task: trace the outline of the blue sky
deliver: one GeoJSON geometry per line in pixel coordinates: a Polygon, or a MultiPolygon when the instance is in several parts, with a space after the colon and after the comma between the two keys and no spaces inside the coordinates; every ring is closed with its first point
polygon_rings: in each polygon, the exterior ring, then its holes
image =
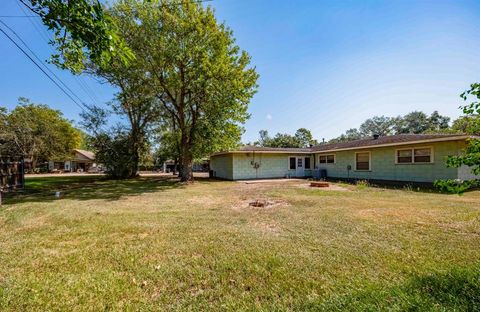
{"type": "MultiPolygon", "coordinates": [[[[480,24],[480,1],[351,1],[215,0],[207,3],[216,9],[217,18],[232,28],[238,44],[252,56],[252,63],[260,74],[259,91],[252,100],[250,107],[251,118],[246,124],[245,142],[257,139],[259,129],[266,129],[272,134],[279,132],[292,133],[301,126],[310,129],[317,139],[330,139],[353,127],[358,127],[362,121],[374,115],[394,116],[416,110],[421,110],[430,113],[434,110],[454,118],[460,114],[459,106],[463,104],[458,95],[473,82],[480,81],[479,42],[480,24]]],[[[77,120],[80,109],[49,81],[0,33],[0,105],[13,108],[21,95],[62,110],[68,118],[77,120]]],[[[104,103],[111,99],[114,90],[87,77],[75,78],[67,72],[51,68],[86,102],[104,103]],[[93,92],[85,92],[84,82],[93,92]]],[[[47,34],[42,28],[39,32],[28,18],[3,18],[5,22],[15,29],[42,59],[47,59],[51,51],[44,38],[47,34]]],[[[16,0],[2,0],[0,4],[0,15],[22,15],[16,0]]]]}

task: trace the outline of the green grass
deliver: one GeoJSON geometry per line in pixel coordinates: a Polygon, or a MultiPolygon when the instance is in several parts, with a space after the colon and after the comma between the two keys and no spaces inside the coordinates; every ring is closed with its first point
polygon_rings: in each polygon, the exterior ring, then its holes
{"type": "Polygon", "coordinates": [[[342,185],[347,191],[327,191],[305,187],[295,182],[251,185],[203,180],[187,186],[166,178],[144,178],[126,181],[109,181],[96,177],[29,179],[26,195],[7,199],[7,204],[0,207],[0,310],[5,311],[164,310],[256,310],[331,311],[350,310],[480,311],[480,192],[474,191],[461,196],[342,185]],[[266,208],[249,208],[248,202],[255,199],[269,199],[277,204],[266,208]],[[63,197],[55,199],[52,193],[60,189],[63,197]]]}

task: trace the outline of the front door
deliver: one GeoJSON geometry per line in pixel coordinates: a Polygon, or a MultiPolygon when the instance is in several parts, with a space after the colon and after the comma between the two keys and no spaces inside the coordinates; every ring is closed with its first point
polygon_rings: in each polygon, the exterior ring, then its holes
{"type": "Polygon", "coordinates": [[[299,177],[304,177],[304,158],[302,157],[297,157],[296,160],[296,165],[297,163],[296,170],[296,176],[299,177]]]}

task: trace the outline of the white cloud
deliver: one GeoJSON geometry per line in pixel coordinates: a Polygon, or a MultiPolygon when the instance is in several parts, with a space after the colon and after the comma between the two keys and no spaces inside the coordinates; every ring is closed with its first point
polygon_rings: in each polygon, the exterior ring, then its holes
{"type": "Polygon", "coordinates": [[[267,120],[272,120],[273,118],[271,114],[267,114],[266,117],[267,120]]]}

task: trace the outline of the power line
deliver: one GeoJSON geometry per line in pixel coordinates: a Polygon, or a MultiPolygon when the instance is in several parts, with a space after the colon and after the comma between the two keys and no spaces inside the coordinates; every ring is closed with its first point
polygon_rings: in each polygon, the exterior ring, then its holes
{"type": "MultiPolygon", "coordinates": [[[[41,66],[37,64],[33,58],[6,32],[4,30],[1,26],[0,28],[0,32],[2,32],[22,53],[39,69],[68,97],[83,111],[85,111],[84,107],[81,105],[56,82],[41,66]]],[[[89,107],[84,104],[87,109],[89,107]]]]}
{"type": "MultiPolygon", "coordinates": [[[[50,41],[48,32],[45,29],[38,19],[29,19],[29,21],[35,29],[40,36],[47,42],[47,44],[52,52],[52,54],[55,54],[56,52],[48,42],[50,41]]],[[[87,89],[83,84],[82,86],[81,82],[86,83],[81,80],[77,75],[73,75],[75,79],[75,81],[80,87],[87,96],[91,99],[92,103],[96,104],[97,106],[99,102],[100,102],[96,96],[95,97],[94,91],[87,89]]],[[[16,1],[17,6],[18,6],[25,16],[27,13],[22,5],[20,4],[16,1]]]]}
{"type": "Polygon", "coordinates": [[[4,22],[1,19],[0,22],[2,24],[10,30],[20,41],[44,68],[58,80],[62,85],[66,89],[74,96],[79,100],[82,105],[86,106],[86,105],[75,92],[58,77],[50,68],[46,66],[43,62],[18,34],[10,27],[4,22]]]}

